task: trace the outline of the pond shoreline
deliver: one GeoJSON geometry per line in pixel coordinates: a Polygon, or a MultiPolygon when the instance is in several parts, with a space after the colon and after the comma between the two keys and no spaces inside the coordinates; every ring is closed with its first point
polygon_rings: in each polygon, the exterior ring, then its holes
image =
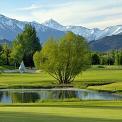
{"type": "Polygon", "coordinates": [[[5,90],[30,90],[28,91],[33,90],[87,90],[99,92],[112,93],[118,95],[122,95],[122,90],[108,90],[94,89],[90,89],[86,87],[87,88],[74,87],[76,86],[70,85],[57,85],[43,86],[28,86],[30,85],[26,86],[22,85],[23,86],[16,85],[18,86],[12,85],[14,86],[3,86],[1,87],[0,85],[0,91],[5,90]]]}
{"type": "Polygon", "coordinates": [[[28,103],[33,102],[31,103],[40,102],[53,101],[55,102],[60,101],[65,102],[63,101],[71,102],[76,101],[93,100],[110,100],[122,100],[122,96],[121,95],[117,95],[110,92],[104,92],[85,89],[73,88],[54,88],[50,89],[1,89],[0,92],[0,103],[6,103],[4,104],[13,103],[28,103]]]}

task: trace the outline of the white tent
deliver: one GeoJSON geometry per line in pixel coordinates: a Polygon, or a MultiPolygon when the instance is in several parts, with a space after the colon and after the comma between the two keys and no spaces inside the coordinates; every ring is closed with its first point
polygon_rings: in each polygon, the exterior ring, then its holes
{"type": "Polygon", "coordinates": [[[26,69],[25,68],[24,62],[22,61],[19,68],[20,73],[24,73],[26,69]]]}

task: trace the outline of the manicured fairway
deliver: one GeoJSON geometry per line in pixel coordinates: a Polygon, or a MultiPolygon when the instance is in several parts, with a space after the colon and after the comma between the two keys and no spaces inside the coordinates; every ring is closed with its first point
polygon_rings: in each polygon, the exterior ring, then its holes
{"type": "MultiPolygon", "coordinates": [[[[14,73],[4,73],[0,74],[0,84],[10,84],[14,83],[12,84],[27,83],[44,83],[45,81],[45,85],[47,83],[55,83],[56,81],[51,76],[44,72],[40,72],[42,73],[32,73],[34,74],[30,73],[31,74],[27,73],[26,74],[14,73]]],[[[122,70],[88,70],[80,74],[76,77],[75,81],[122,81],[122,70]]]]}
{"type": "MultiPolygon", "coordinates": [[[[12,105],[14,104],[8,105],[0,105],[0,122],[122,122],[122,101],[82,101],[80,102],[49,102],[30,104],[32,103],[24,104],[18,104],[12,105]]],[[[116,83],[114,83],[100,86],[89,86],[88,88],[100,89],[113,90],[122,90],[122,70],[105,70],[107,69],[96,70],[92,69],[84,72],[78,76],[72,84],[79,87],[83,85],[82,84],[86,82],[91,83],[114,82],[116,83]]],[[[39,86],[48,86],[57,85],[57,83],[59,83],[46,73],[44,72],[40,72],[42,73],[35,73],[31,74],[27,73],[23,74],[15,73],[4,73],[0,74],[0,88],[5,88],[9,87],[10,88],[14,88],[17,86],[21,87],[26,86],[30,86],[34,87],[39,86]]]]}
{"type": "Polygon", "coordinates": [[[35,104],[24,106],[26,105],[5,106],[1,106],[0,109],[0,122],[121,122],[122,120],[122,102],[120,101],[97,101],[83,101],[85,102],[74,103],[70,102],[70,103],[61,102],[63,103],[57,102],[59,103],[44,103],[36,105],[33,105],[35,104]]]}
{"type": "MultiPolygon", "coordinates": [[[[18,86],[47,86],[56,85],[58,82],[49,75],[47,73],[43,72],[39,73],[29,74],[28,73],[24,74],[14,73],[4,73],[0,74],[0,87],[4,87],[13,86],[11,87],[18,86]]],[[[79,75],[78,75],[73,84],[77,86],[79,86],[83,83],[87,81],[89,82],[93,81],[91,82],[99,82],[97,83],[105,81],[106,82],[119,82],[117,81],[121,82],[122,80],[122,70],[89,70],[84,72],[79,75]]]]}
{"type": "Polygon", "coordinates": [[[120,91],[121,90],[122,92],[122,82],[115,82],[117,83],[106,84],[108,85],[95,86],[89,86],[88,89],[99,90],[103,90],[114,91],[112,90],[116,91],[116,90],[120,91]]]}

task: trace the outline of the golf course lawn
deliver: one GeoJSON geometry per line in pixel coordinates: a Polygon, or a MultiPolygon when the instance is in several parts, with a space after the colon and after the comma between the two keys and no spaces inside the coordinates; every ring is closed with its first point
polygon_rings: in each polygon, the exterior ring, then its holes
{"type": "MultiPolygon", "coordinates": [[[[0,122],[122,122],[122,101],[86,101],[62,102],[46,101],[44,102],[37,103],[17,104],[0,104],[0,122]]],[[[98,70],[94,69],[90,69],[78,75],[73,83],[70,84],[76,87],[82,88],[84,84],[87,84],[85,88],[97,90],[105,90],[110,91],[115,90],[122,91],[122,70],[116,69],[100,69],[98,70]],[[96,84],[94,86],[90,85],[92,84],[96,84]]],[[[31,88],[42,86],[42,87],[47,86],[53,86],[58,85],[58,82],[45,72],[41,72],[39,73],[26,73],[22,74],[18,73],[1,73],[0,76],[0,88],[10,88],[33,87],[31,88]]]]}
{"type": "MultiPolygon", "coordinates": [[[[0,76],[0,88],[13,88],[30,87],[49,87],[58,85],[58,82],[52,77],[46,73],[45,72],[41,72],[39,73],[27,73],[23,74],[17,73],[1,73],[0,76]]],[[[77,76],[75,80],[71,85],[74,85],[72,86],[82,88],[84,84],[91,84],[95,83],[97,85],[101,84],[104,85],[103,83],[113,82],[117,82],[116,83],[117,88],[119,86],[119,90],[122,90],[122,85],[120,85],[122,82],[122,70],[111,70],[104,69],[100,70],[89,70],[85,71],[77,76]],[[118,86],[117,85],[118,83],[118,86]]],[[[110,90],[113,90],[118,89],[114,87],[114,85],[113,84],[113,89],[110,90]]]]}
{"type": "Polygon", "coordinates": [[[103,92],[103,90],[110,91],[116,90],[114,91],[118,90],[116,91],[122,90],[122,82],[118,82],[114,83],[108,84],[107,85],[93,86],[89,86],[88,89],[98,90],[102,90],[103,92]]]}
{"type": "Polygon", "coordinates": [[[9,105],[8,106],[4,105],[0,105],[0,122],[121,122],[122,120],[122,101],[85,101],[81,102],[62,102],[48,103],[33,104],[9,105]]]}

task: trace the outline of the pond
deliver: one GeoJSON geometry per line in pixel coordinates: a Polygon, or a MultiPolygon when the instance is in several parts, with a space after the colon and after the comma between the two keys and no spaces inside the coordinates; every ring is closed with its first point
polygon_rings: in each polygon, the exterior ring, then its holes
{"type": "Polygon", "coordinates": [[[38,102],[44,100],[59,100],[59,99],[61,100],[67,98],[65,99],[72,98],[77,98],[83,100],[122,100],[122,96],[117,95],[107,92],[99,92],[90,90],[78,89],[69,88],[67,89],[4,89],[0,90],[0,103],[33,103],[38,102]]]}

